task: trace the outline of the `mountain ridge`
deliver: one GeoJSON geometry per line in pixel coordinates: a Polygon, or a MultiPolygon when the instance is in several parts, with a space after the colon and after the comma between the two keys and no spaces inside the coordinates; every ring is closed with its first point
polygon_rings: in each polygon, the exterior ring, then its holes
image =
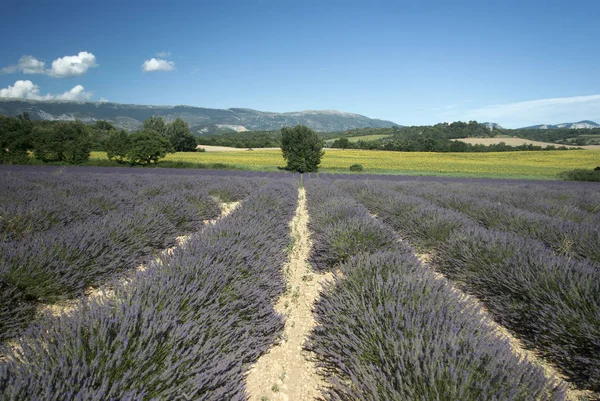
{"type": "Polygon", "coordinates": [[[553,129],[562,128],[577,129],[600,128],[600,124],[590,120],[581,120],[583,121],[556,124],[552,125],[553,124],[541,124],[519,128],[520,129],[553,129]]]}
{"type": "Polygon", "coordinates": [[[370,118],[363,115],[332,110],[312,110],[285,112],[268,112],[245,108],[216,109],[183,105],[167,105],[163,106],[115,103],[111,102],[95,102],[56,100],[51,101],[8,98],[1,98],[0,103],[0,114],[13,116],[27,111],[33,120],[57,120],[62,121],[79,120],[89,124],[101,120],[109,121],[118,128],[131,131],[141,128],[144,120],[152,116],[162,116],[168,122],[180,117],[189,124],[191,130],[196,134],[210,133],[219,131],[268,130],[276,130],[282,127],[302,124],[318,131],[344,131],[349,129],[370,127],[379,128],[399,126],[391,121],[370,118]]]}

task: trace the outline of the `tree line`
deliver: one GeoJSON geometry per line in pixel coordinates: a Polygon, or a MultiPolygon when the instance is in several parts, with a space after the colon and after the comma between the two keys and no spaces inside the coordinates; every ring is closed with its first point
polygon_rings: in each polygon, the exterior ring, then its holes
{"type": "MultiPolygon", "coordinates": [[[[421,126],[378,128],[364,128],[349,130],[342,132],[318,132],[320,140],[335,140],[328,146],[332,148],[400,151],[409,152],[492,152],[515,151],[557,150],[565,150],[567,147],[557,146],[543,147],[529,144],[513,146],[502,143],[489,145],[473,144],[452,140],[472,137],[483,138],[497,136],[499,129],[490,130],[487,126],[476,121],[467,122],[442,123],[431,126],[421,126]],[[352,143],[348,138],[370,135],[381,135],[387,137],[375,140],[360,140],[352,143]]],[[[251,148],[280,147],[282,143],[282,135],[280,131],[249,131],[241,133],[229,133],[201,136],[197,138],[199,145],[225,146],[239,148],[251,148]]]]}
{"type": "Polygon", "coordinates": [[[516,151],[561,150],[569,150],[564,146],[552,146],[545,147],[529,144],[514,146],[509,145],[503,142],[489,145],[466,143],[455,139],[495,137],[499,133],[498,129],[490,130],[485,124],[480,124],[475,121],[467,122],[442,123],[431,126],[396,127],[379,129],[364,129],[345,131],[342,137],[335,140],[330,146],[330,148],[384,150],[410,152],[493,152],[516,151]],[[355,142],[350,141],[348,137],[364,135],[386,135],[386,137],[372,141],[359,140],[355,142]]]}
{"type": "Polygon", "coordinates": [[[196,151],[196,141],[186,122],[179,118],[170,123],[165,123],[162,117],[152,117],[144,121],[142,129],[131,133],[117,129],[107,121],[98,121],[91,125],[87,125],[79,121],[32,121],[27,112],[14,117],[0,116],[0,163],[27,163],[31,154],[37,159],[43,162],[64,162],[74,164],[86,163],[89,159],[91,151],[106,151],[109,159],[122,163],[137,164],[149,164],[157,161],[168,153],[179,151],[196,151]]]}

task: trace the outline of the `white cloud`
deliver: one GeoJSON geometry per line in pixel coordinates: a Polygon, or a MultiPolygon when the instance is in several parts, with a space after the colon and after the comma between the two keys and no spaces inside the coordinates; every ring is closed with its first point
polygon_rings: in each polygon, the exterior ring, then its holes
{"type": "Polygon", "coordinates": [[[107,98],[103,97],[101,97],[99,101],[100,103],[109,102],[109,100],[107,98]]]}
{"type": "Polygon", "coordinates": [[[175,64],[176,63],[162,59],[151,58],[153,59],[147,60],[143,63],[142,67],[145,72],[160,71],[171,71],[175,69],[175,64]]]}
{"type": "Polygon", "coordinates": [[[67,56],[57,59],[52,62],[52,66],[49,75],[58,78],[63,78],[84,75],[89,69],[97,66],[96,62],[96,58],[92,53],[86,52],[80,52],[76,55],[72,56],[67,56]]]}
{"type": "Polygon", "coordinates": [[[589,119],[596,119],[600,117],[600,94],[595,95],[567,97],[559,98],[552,98],[488,106],[475,109],[465,112],[465,119],[474,119],[478,121],[487,121],[496,122],[504,126],[516,128],[530,125],[541,124],[554,124],[568,122],[572,122],[589,119]]]}
{"type": "Polygon", "coordinates": [[[55,95],[50,94],[42,95],[39,94],[40,89],[38,85],[33,84],[31,80],[17,80],[13,86],[9,86],[6,88],[0,89],[0,98],[18,98],[38,100],[50,100],[54,99],[61,100],[69,100],[76,101],[89,100],[93,94],[84,91],[84,87],[80,85],[75,86],[70,90],[61,94],[55,95]]]}
{"type": "Polygon", "coordinates": [[[23,56],[19,61],[19,68],[23,73],[28,74],[43,74],[45,71],[45,62],[38,60],[32,56],[23,56]]]}
{"type": "Polygon", "coordinates": [[[42,74],[46,73],[45,67],[45,63],[39,60],[32,56],[28,55],[23,55],[20,59],[18,64],[5,67],[0,70],[0,72],[6,74],[10,73],[21,72],[25,74],[42,74]]]}
{"type": "Polygon", "coordinates": [[[166,51],[162,51],[155,54],[157,55],[157,56],[162,58],[167,57],[168,57],[172,54],[170,52],[166,51]]]}
{"type": "Polygon", "coordinates": [[[76,55],[72,56],[67,56],[53,60],[50,70],[45,68],[45,62],[39,60],[32,56],[28,55],[22,56],[17,64],[8,66],[0,69],[0,73],[6,74],[11,73],[21,72],[25,74],[43,74],[58,78],[66,78],[85,74],[89,68],[96,67],[97,65],[95,56],[91,53],[87,52],[80,52],[76,55]]]}
{"type": "Polygon", "coordinates": [[[84,87],[81,85],[77,85],[70,90],[59,95],[55,95],[55,99],[60,100],[67,100],[76,101],[89,100],[93,94],[84,91],[84,87]]]}
{"type": "Polygon", "coordinates": [[[51,99],[52,97],[48,95],[46,96],[41,96],[39,93],[39,87],[28,80],[17,80],[13,86],[9,86],[6,88],[0,89],[0,98],[15,98],[34,99],[38,100],[51,99]]]}

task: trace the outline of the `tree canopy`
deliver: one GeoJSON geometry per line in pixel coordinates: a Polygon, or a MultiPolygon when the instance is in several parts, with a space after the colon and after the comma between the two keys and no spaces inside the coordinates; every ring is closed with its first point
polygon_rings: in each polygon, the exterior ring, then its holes
{"type": "Polygon", "coordinates": [[[197,144],[195,137],[191,133],[187,123],[183,120],[181,118],[177,118],[176,120],[166,126],[166,136],[171,143],[175,151],[181,152],[186,151],[195,151],[197,144]]]}
{"type": "Polygon", "coordinates": [[[318,171],[321,159],[324,154],[323,148],[324,143],[313,130],[303,125],[297,125],[294,127],[284,127],[281,129],[282,137],[282,143],[281,147],[284,158],[287,162],[286,170],[299,172],[301,173],[318,171]]]}

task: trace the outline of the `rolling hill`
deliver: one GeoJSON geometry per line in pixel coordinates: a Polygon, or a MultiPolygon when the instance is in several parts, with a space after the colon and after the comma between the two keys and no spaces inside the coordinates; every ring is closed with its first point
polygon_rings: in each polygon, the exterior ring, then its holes
{"type": "Polygon", "coordinates": [[[248,130],[277,130],[284,126],[305,125],[317,131],[343,131],[351,129],[370,127],[379,128],[396,126],[395,122],[369,118],[362,115],[329,110],[314,110],[282,113],[266,112],[243,108],[215,109],[186,106],[161,106],[122,104],[106,102],[39,101],[19,99],[0,99],[0,114],[12,116],[28,111],[31,120],[78,120],[88,123],[92,123],[98,120],[107,120],[117,127],[131,131],[140,128],[144,120],[152,116],[162,116],[168,122],[180,117],[188,123],[193,133],[198,134],[222,132],[242,132],[248,130]]]}

